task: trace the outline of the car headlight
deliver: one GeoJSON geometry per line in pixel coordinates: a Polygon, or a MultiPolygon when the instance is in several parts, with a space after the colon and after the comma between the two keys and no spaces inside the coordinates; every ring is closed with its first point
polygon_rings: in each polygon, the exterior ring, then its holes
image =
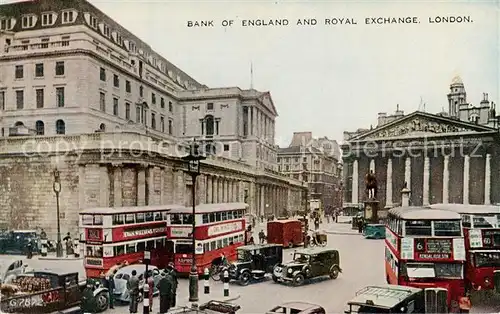
{"type": "Polygon", "coordinates": [[[288,271],[288,272],[290,275],[293,271],[293,269],[289,268],[288,271]]]}
{"type": "Polygon", "coordinates": [[[492,283],[491,282],[490,278],[486,277],[484,281],[484,283],[487,287],[488,286],[492,283]]]}

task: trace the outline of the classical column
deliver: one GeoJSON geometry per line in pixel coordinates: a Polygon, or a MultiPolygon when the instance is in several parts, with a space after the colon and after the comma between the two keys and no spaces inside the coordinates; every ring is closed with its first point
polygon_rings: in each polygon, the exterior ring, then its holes
{"type": "Polygon", "coordinates": [[[371,159],[370,163],[369,170],[375,172],[375,160],[373,159],[371,159]]]}
{"type": "Polygon", "coordinates": [[[469,204],[469,187],[470,167],[470,157],[471,156],[467,155],[464,157],[464,161],[463,180],[463,204],[469,204]]]}
{"type": "Polygon", "coordinates": [[[392,176],[392,160],[389,156],[387,163],[387,170],[386,189],[386,207],[392,207],[393,203],[392,176]]]}
{"type": "Polygon", "coordinates": [[[138,165],[137,170],[137,206],[145,206],[146,204],[146,170],[147,166],[143,165],[138,165]]]}
{"type": "Polygon", "coordinates": [[[232,202],[238,202],[239,200],[239,193],[238,188],[239,182],[235,180],[233,180],[233,195],[232,202]]]}
{"type": "Polygon", "coordinates": [[[358,181],[359,177],[358,170],[358,160],[354,160],[353,162],[352,181],[352,203],[356,204],[359,202],[358,195],[358,181]]]}
{"type": "Polygon", "coordinates": [[[212,192],[213,186],[213,177],[209,175],[207,175],[207,192],[206,190],[207,196],[207,203],[213,203],[213,194],[212,196],[213,190],[212,192]]]}
{"type": "Polygon", "coordinates": [[[155,183],[155,172],[157,167],[148,167],[146,171],[147,186],[146,199],[146,205],[159,205],[159,202],[157,196],[160,196],[156,194],[155,183]]]}
{"type": "Polygon", "coordinates": [[[444,158],[443,177],[443,202],[444,204],[448,204],[449,200],[449,156],[445,154],[444,158]]]}
{"type": "Polygon", "coordinates": [[[263,216],[265,213],[265,187],[262,185],[260,185],[260,212],[263,216]]]}
{"type": "Polygon", "coordinates": [[[223,181],[222,177],[217,177],[217,203],[224,203],[223,196],[223,191],[224,187],[223,185],[223,181]]]}
{"type": "Polygon", "coordinates": [[[106,166],[100,166],[99,169],[99,177],[100,175],[99,184],[100,193],[99,200],[99,205],[102,207],[109,207],[110,191],[110,182],[108,174],[108,167],[106,166]]]}
{"type": "Polygon", "coordinates": [[[113,164],[113,184],[114,194],[113,207],[119,207],[123,206],[122,203],[122,165],[120,164],[113,164]]]}
{"type": "Polygon", "coordinates": [[[491,159],[491,154],[487,154],[486,157],[485,171],[485,175],[484,202],[485,205],[491,205],[491,165],[490,167],[491,159]]]}
{"type": "Polygon", "coordinates": [[[430,160],[428,156],[424,156],[424,163],[423,184],[423,205],[425,206],[430,204],[429,199],[430,179],[430,160]]]}
{"type": "Polygon", "coordinates": [[[230,190],[229,188],[230,182],[227,178],[225,181],[225,193],[224,191],[225,195],[225,199],[224,197],[225,201],[223,202],[228,203],[230,199],[230,190]]]}
{"type": "Polygon", "coordinates": [[[165,167],[161,167],[160,170],[160,203],[161,205],[168,204],[166,200],[166,195],[164,187],[165,185],[165,167]]]}
{"type": "Polygon", "coordinates": [[[405,161],[405,181],[407,184],[408,189],[410,189],[411,185],[411,157],[407,157],[405,161]]]}

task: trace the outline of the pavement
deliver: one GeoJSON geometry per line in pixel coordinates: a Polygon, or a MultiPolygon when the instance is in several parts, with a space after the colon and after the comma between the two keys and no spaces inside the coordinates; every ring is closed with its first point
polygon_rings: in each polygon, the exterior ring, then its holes
{"type": "MultiPolygon", "coordinates": [[[[247,286],[243,287],[235,283],[230,283],[230,295],[227,299],[223,295],[223,283],[210,281],[211,294],[204,294],[202,279],[199,283],[199,304],[212,300],[232,300],[242,308],[238,313],[244,314],[263,313],[284,302],[293,301],[304,301],[321,305],[325,308],[327,313],[343,313],[347,301],[351,299],[357,291],[368,285],[385,284],[384,255],[384,240],[369,240],[350,230],[350,224],[334,223],[325,223],[319,227],[328,233],[328,247],[336,249],[340,252],[340,264],[342,272],[337,279],[333,280],[327,278],[311,282],[299,287],[294,287],[275,283],[269,278],[262,282],[253,283],[247,286]]],[[[64,268],[70,271],[78,271],[83,279],[84,273],[82,260],[78,259],[50,260],[41,260],[37,257],[26,261],[23,256],[0,256],[0,272],[4,271],[12,261],[22,258],[32,268],[64,268]]],[[[188,279],[180,278],[178,289],[177,303],[179,307],[190,306],[188,295],[188,279]]],[[[470,313],[491,313],[500,311],[500,304],[488,307],[475,305],[470,313]]],[[[127,305],[117,306],[113,309],[105,312],[111,314],[121,314],[129,312],[127,305]]],[[[293,255],[294,249],[284,249],[284,261],[290,260],[293,255]]],[[[155,296],[151,314],[158,313],[159,299],[155,296]]],[[[265,226],[257,226],[256,231],[257,232],[265,226]]]]}

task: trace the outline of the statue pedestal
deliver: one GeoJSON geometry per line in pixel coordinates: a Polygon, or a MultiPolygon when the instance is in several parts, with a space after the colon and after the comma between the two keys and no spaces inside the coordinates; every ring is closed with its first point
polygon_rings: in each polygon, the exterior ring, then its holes
{"type": "Polygon", "coordinates": [[[379,201],[375,199],[369,199],[365,201],[364,202],[364,216],[367,223],[375,223],[373,224],[379,223],[379,212],[379,201]]]}

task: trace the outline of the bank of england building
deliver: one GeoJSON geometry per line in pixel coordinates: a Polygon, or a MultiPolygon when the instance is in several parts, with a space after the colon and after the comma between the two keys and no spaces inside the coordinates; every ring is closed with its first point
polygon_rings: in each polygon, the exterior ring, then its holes
{"type": "Polygon", "coordinates": [[[410,189],[410,204],[416,206],[439,203],[474,204],[493,204],[500,203],[500,194],[495,192],[500,190],[500,149],[499,125],[500,117],[496,112],[495,103],[489,100],[488,94],[484,93],[479,103],[474,105],[468,102],[465,86],[460,77],[454,77],[447,95],[448,103],[448,111],[435,114],[419,111],[406,114],[398,107],[394,114],[379,113],[377,126],[366,129],[359,129],[354,132],[344,132],[343,157],[344,169],[345,207],[358,207],[366,200],[365,185],[366,174],[373,170],[377,180],[379,206],[389,208],[401,204],[401,191],[405,185],[410,189]]]}
{"type": "Polygon", "coordinates": [[[153,50],[150,46],[90,3],[83,0],[41,0],[0,4],[0,223],[14,229],[44,228],[49,234],[55,231],[55,216],[56,200],[52,188],[54,167],[60,172],[62,187],[60,195],[63,232],[77,230],[78,212],[84,208],[176,204],[191,205],[191,181],[180,158],[188,141],[197,138],[206,152],[212,153],[202,164],[202,173],[197,180],[197,203],[247,202],[250,206],[249,211],[256,215],[274,215],[286,207],[295,211],[301,208],[305,186],[302,182],[280,174],[277,170],[277,146],[274,141],[275,119],[278,114],[270,93],[235,87],[210,88],[196,80],[153,50]]]}

